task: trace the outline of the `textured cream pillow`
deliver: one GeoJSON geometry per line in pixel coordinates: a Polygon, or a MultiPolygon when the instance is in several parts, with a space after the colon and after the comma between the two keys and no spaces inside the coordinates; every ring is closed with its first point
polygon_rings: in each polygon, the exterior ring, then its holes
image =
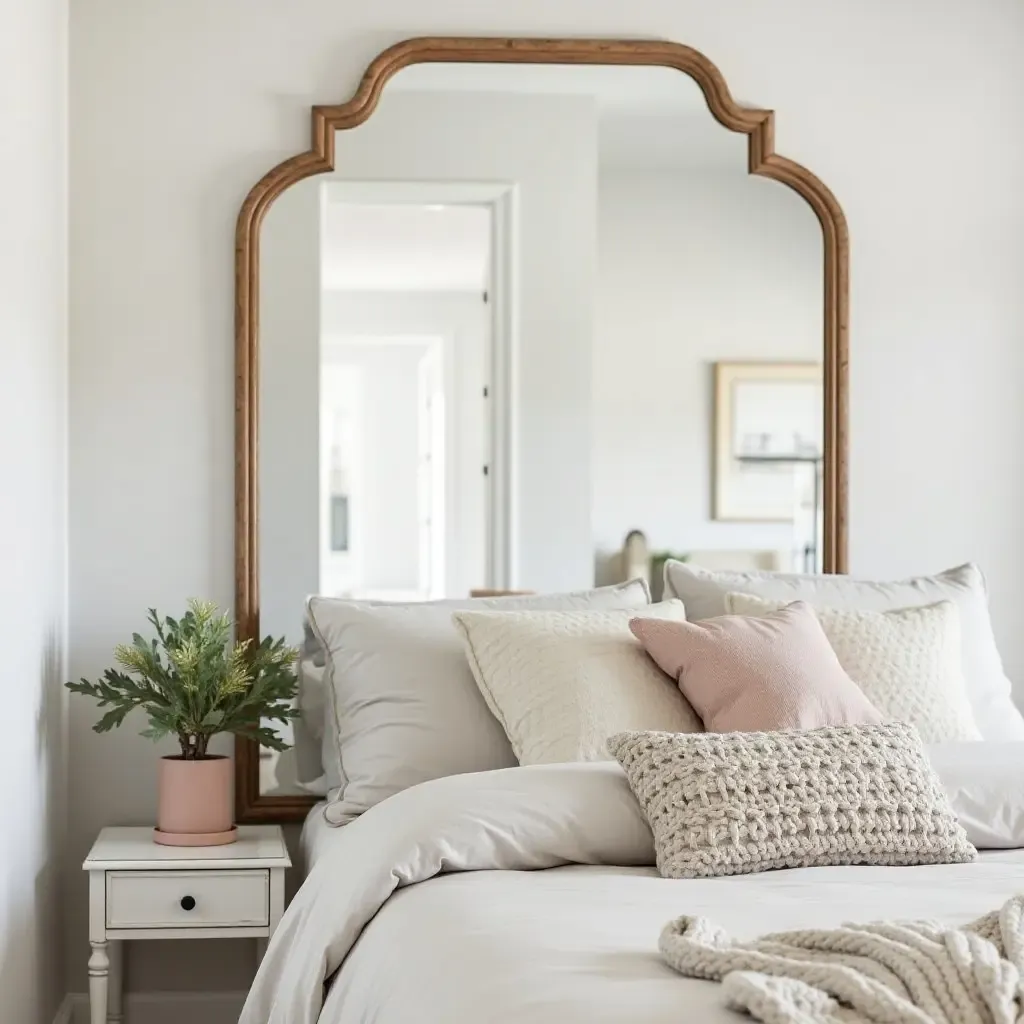
{"type": "MultiPolygon", "coordinates": [[[[638,612],[626,610],[593,611],[458,611],[451,617],[463,637],[470,667],[488,706],[504,728],[518,760],[522,765],[608,759],[607,736],[624,729],[659,729],[676,732],[700,731],[701,722],[672,680],[661,671],[630,632],[629,622],[638,612]]],[[[686,614],[680,601],[650,605],[641,613],[646,617],[682,620],[686,614]]]]}
{"type": "MultiPolygon", "coordinates": [[[[816,610],[819,621],[841,665],[878,711],[888,718],[904,721],[916,727],[925,743],[981,739],[967,695],[962,669],[959,613],[953,602],[943,601],[931,605],[887,611],[870,611],[824,608],[816,610]]],[[[759,616],[775,611],[786,605],[745,594],[729,593],[724,602],[729,613],[759,616]]]]}
{"type": "Polygon", "coordinates": [[[775,868],[854,864],[897,865],[969,862],[978,855],[952,811],[914,729],[902,722],[889,724],[751,733],[709,733],[687,736],[652,732],[626,733],[609,738],[609,748],[620,763],[652,829],[659,872],[669,878],[694,878],[757,872],[775,868]]]}

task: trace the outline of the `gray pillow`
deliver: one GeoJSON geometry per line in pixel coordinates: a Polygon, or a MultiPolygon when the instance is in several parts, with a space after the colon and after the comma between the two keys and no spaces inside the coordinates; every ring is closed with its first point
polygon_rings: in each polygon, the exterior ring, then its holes
{"type": "Polygon", "coordinates": [[[459,636],[452,622],[453,611],[468,609],[640,609],[651,602],[646,582],[638,581],[581,592],[402,604],[370,604],[314,596],[307,601],[307,618],[324,654],[324,728],[323,763],[331,794],[323,815],[331,824],[344,824],[387,797],[419,783],[444,776],[510,767],[517,763],[505,732],[488,708],[474,680],[459,636]]]}
{"type": "Polygon", "coordinates": [[[969,862],[977,854],[955,817],[915,730],[902,722],[872,726],[849,726],[773,732],[680,734],[630,731],[610,737],[609,750],[621,764],[653,831],[659,872],[667,878],[694,878],[749,873],[778,868],[860,864],[899,865],[969,862]]]}

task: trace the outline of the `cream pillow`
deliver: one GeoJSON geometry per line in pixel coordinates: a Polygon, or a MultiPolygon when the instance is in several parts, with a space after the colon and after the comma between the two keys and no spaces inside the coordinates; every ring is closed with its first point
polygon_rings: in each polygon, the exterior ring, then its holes
{"type": "MultiPolygon", "coordinates": [[[[630,632],[629,623],[638,613],[630,610],[552,611],[458,611],[451,617],[463,638],[468,660],[481,693],[507,735],[518,760],[522,765],[609,759],[607,736],[621,731],[655,729],[673,732],[700,732],[702,723],[672,680],[661,671],[630,632]]],[[[642,616],[682,621],[686,615],[681,601],[669,601],[643,609],[642,616]]]]}
{"type": "MultiPolygon", "coordinates": [[[[923,741],[981,740],[967,695],[962,669],[959,613],[953,602],[943,601],[930,605],[886,611],[868,611],[830,608],[817,608],[819,622],[841,665],[870,701],[886,718],[907,722],[916,727],[923,741]]],[[[786,604],[740,593],[728,593],[725,599],[727,613],[762,616],[783,608],[786,604]]]]}

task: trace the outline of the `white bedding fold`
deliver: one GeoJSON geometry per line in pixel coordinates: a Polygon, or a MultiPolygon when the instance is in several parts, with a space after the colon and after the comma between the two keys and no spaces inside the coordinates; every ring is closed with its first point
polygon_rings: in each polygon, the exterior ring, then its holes
{"type": "MultiPolygon", "coordinates": [[[[1024,889],[1024,853],[986,853],[978,864],[911,868],[822,868],[772,872],[735,879],[672,882],[655,876],[652,834],[617,762],[534,766],[437,779],[398,793],[346,826],[317,835],[313,868],[275,932],[244,1008],[239,1024],[339,1024],[481,1020],[549,1024],[577,1018],[607,1024],[637,1017],[660,1024],[676,1020],[682,1006],[703,1024],[731,1019],[715,986],[673,975],[657,955],[657,935],[666,920],[681,913],[711,917],[742,939],[781,929],[834,927],[843,921],[934,916],[960,925],[1024,889]],[[323,987],[347,958],[325,1008],[323,987]],[[385,910],[352,951],[364,928],[387,903],[385,910]],[[449,878],[414,886],[448,872],[449,878]]],[[[960,744],[929,748],[929,756],[973,841],[988,847],[1024,847],[1024,744],[960,744]]]]}
{"type": "Polygon", "coordinates": [[[654,864],[652,834],[617,762],[546,765],[437,779],[392,796],[331,836],[272,939],[245,1004],[238,1024],[316,1024],[321,1009],[324,983],[339,966],[365,926],[398,887],[420,882],[447,871],[532,870],[568,864],[629,866],[654,864]]]}
{"type": "Polygon", "coordinates": [[[932,766],[937,773],[960,823],[965,829],[971,842],[979,849],[1018,849],[1024,847],[1024,742],[949,742],[928,745],[926,749],[932,766]]]}

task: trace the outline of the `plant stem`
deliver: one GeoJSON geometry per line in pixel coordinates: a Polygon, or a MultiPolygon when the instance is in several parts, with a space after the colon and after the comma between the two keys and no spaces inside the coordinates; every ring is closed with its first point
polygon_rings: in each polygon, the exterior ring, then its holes
{"type": "Polygon", "coordinates": [[[205,734],[197,734],[179,733],[178,737],[183,759],[188,760],[195,760],[204,759],[207,755],[209,736],[205,734]]]}

